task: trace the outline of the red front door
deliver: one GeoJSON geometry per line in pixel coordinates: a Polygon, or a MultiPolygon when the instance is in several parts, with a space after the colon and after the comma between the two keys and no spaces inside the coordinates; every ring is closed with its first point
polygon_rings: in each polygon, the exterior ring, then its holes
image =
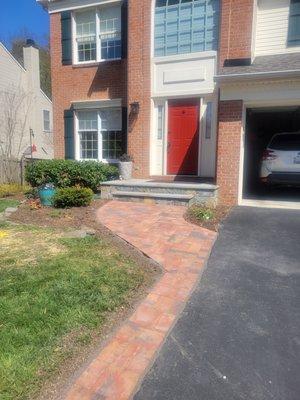
{"type": "Polygon", "coordinates": [[[198,171],[199,132],[199,100],[195,99],[191,100],[183,100],[169,101],[168,114],[168,132],[167,155],[167,173],[170,175],[197,175],[198,171]]]}

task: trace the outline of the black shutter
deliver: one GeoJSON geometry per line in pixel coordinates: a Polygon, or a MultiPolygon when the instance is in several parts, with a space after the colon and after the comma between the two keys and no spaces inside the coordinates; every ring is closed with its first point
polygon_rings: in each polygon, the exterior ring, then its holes
{"type": "Polygon", "coordinates": [[[65,110],[64,113],[64,132],[65,152],[65,159],[74,159],[75,157],[74,133],[74,114],[72,110],[65,110]]]}
{"type": "Polygon", "coordinates": [[[72,64],[72,30],[71,17],[71,13],[70,11],[66,11],[61,13],[61,35],[62,57],[62,64],[64,65],[68,65],[72,64]]]}
{"type": "Polygon", "coordinates": [[[121,24],[122,30],[121,34],[122,40],[122,59],[126,59],[127,57],[128,36],[128,4],[127,0],[124,0],[121,9],[121,24]]]}
{"type": "Polygon", "coordinates": [[[122,147],[122,151],[124,154],[127,153],[128,132],[128,120],[127,107],[122,107],[122,130],[123,136],[122,147]]]}

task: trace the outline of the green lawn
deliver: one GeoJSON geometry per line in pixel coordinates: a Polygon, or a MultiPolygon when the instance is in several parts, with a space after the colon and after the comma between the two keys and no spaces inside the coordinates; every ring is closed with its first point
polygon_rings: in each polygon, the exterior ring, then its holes
{"type": "Polygon", "coordinates": [[[84,346],[90,342],[92,334],[99,330],[111,311],[126,303],[131,294],[145,281],[146,277],[144,270],[101,239],[94,237],[82,239],[66,239],[63,233],[34,227],[22,227],[1,224],[0,229],[0,400],[30,399],[38,392],[45,381],[52,377],[70,356],[84,350],[84,346]]]}
{"type": "Polygon", "coordinates": [[[11,199],[0,198],[0,213],[4,211],[6,208],[11,207],[15,207],[19,205],[19,201],[11,199]]]}

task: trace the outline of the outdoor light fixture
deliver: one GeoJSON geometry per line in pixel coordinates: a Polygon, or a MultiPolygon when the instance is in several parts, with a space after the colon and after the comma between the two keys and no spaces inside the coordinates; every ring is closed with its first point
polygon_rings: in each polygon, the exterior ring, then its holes
{"type": "Polygon", "coordinates": [[[130,112],[133,114],[138,114],[139,112],[140,105],[139,102],[134,102],[130,104],[130,112]]]}

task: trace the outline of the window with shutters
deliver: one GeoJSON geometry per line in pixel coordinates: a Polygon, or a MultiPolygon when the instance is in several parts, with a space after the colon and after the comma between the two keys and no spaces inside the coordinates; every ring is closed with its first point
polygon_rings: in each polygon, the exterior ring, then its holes
{"type": "Polygon", "coordinates": [[[77,122],[78,144],[79,150],[77,153],[80,160],[102,160],[112,161],[116,160],[124,153],[126,140],[125,134],[122,129],[122,114],[121,109],[118,108],[114,109],[106,109],[91,111],[77,111],[77,122]]]}
{"type": "Polygon", "coordinates": [[[291,0],[290,7],[289,23],[288,40],[288,46],[300,46],[300,0],[291,0]]]}
{"type": "Polygon", "coordinates": [[[155,7],[154,49],[154,56],[162,56],[198,52],[213,50],[217,50],[218,46],[219,26],[220,0],[156,0],[155,7]]]}
{"type": "Polygon", "coordinates": [[[73,30],[76,34],[75,41],[75,46],[76,50],[75,59],[75,63],[86,63],[107,60],[120,59],[121,57],[122,38],[121,25],[121,5],[116,6],[109,6],[97,8],[86,11],[74,13],[73,21],[75,26],[73,30]]]}

